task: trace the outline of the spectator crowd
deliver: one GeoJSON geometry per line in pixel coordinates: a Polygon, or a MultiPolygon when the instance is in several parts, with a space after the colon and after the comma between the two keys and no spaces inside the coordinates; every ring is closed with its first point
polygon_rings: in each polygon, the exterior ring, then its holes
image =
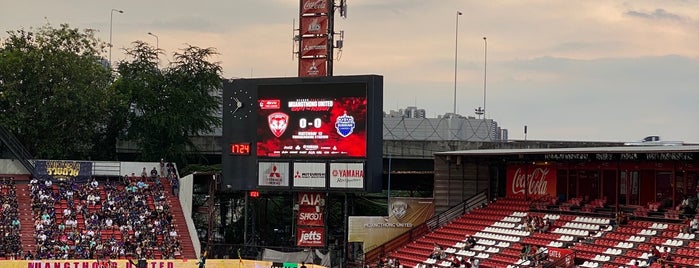
{"type": "Polygon", "coordinates": [[[55,181],[48,178],[31,178],[30,185],[35,230],[36,252],[26,252],[27,258],[42,259],[122,259],[136,257],[144,257],[150,259],[171,259],[179,257],[181,248],[179,235],[166,197],[168,193],[165,189],[164,180],[178,180],[172,169],[167,168],[167,177],[161,168],[161,177],[154,166],[155,173],[147,174],[144,167],[142,176],[125,176],[117,180],[97,180],[79,181],[74,179],[55,181]]]}

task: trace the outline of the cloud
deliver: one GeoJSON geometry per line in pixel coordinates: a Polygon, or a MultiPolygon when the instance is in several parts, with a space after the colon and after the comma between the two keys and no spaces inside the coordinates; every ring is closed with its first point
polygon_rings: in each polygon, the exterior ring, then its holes
{"type": "Polygon", "coordinates": [[[644,19],[657,20],[667,20],[679,22],[685,22],[689,20],[682,16],[672,13],[668,12],[664,9],[660,8],[656,8],[653,12],[647,12],[637,11],[631,10],[626,12],[625,14],[632,17],[636,17],[644,19]]]}

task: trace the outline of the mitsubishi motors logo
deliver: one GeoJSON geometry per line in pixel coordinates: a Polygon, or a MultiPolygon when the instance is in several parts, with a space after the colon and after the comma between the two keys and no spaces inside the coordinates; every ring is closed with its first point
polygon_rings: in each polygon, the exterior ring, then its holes
{"type": "Polygon", "coordinates": [[[288,125],[289,116],[287,114],[280,112],[276,112],[271,114],[268,116],[268,124],[271,131],[274,135],[278,138],[284,133],[288,125]]]}
{"type": "Polygon", "coordinates": [[[272,169],[268,177],[269,178],[280,178],[281,176],[282,175],[278,172],[277,167],[278,166],[274,165],[273,164],[272,169]]]}

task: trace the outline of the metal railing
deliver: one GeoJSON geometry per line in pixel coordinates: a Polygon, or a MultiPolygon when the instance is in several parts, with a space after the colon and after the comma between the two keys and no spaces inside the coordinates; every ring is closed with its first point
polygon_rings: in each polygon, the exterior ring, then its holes
{"type": "Polygon", "coordinates": [[[411,241],[418,239],[442,226],[463,215],[467,212],[483,204],[488,202],[487,188],[460,203],[437,215],[429,219],[423,223],[396,237],[391,240],[368,251],[364,255],[364,265],[378,262],[379,258],[388,254],[402,247],[411,241]]]}
{"type": "Polygon", "coordinates": [[[17,139],[15,135],[6,128],[0,125],[0,140],[6,145],[9,150],[26,170],[35,176],[35,167],[33,163],[28,160],[33,158],[31,155],[21,142],[17,139]]]}

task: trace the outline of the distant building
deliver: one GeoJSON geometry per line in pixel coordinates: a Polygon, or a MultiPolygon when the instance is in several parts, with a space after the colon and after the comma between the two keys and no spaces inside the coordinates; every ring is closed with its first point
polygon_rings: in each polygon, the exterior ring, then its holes
{"type": "Polygon", "coordinates": [[[426,118],[426,111],[423,109],[419,109],[413,106],[409,106],[405,109],[399,109],[398,111],[392,110],[388,112],[384,117],[394,117],[413,118],[426,118]]]}
{"type": "Polygon", "coordinates": [[[416,107],[410,106],[405,109],[393,110],[385,114],[384,118],[384,122],[383,136],[384,140],[404,140],[427,141],[453,140],[464,141],[486,141],[507,140],[507,130],[499,127],[497,123],[492,119],[478,119],[469,116],[467,117],[457,114],[449,113],[441,115],[436,118],[425,118],[425,109],[419,109],[416,107]]]}

